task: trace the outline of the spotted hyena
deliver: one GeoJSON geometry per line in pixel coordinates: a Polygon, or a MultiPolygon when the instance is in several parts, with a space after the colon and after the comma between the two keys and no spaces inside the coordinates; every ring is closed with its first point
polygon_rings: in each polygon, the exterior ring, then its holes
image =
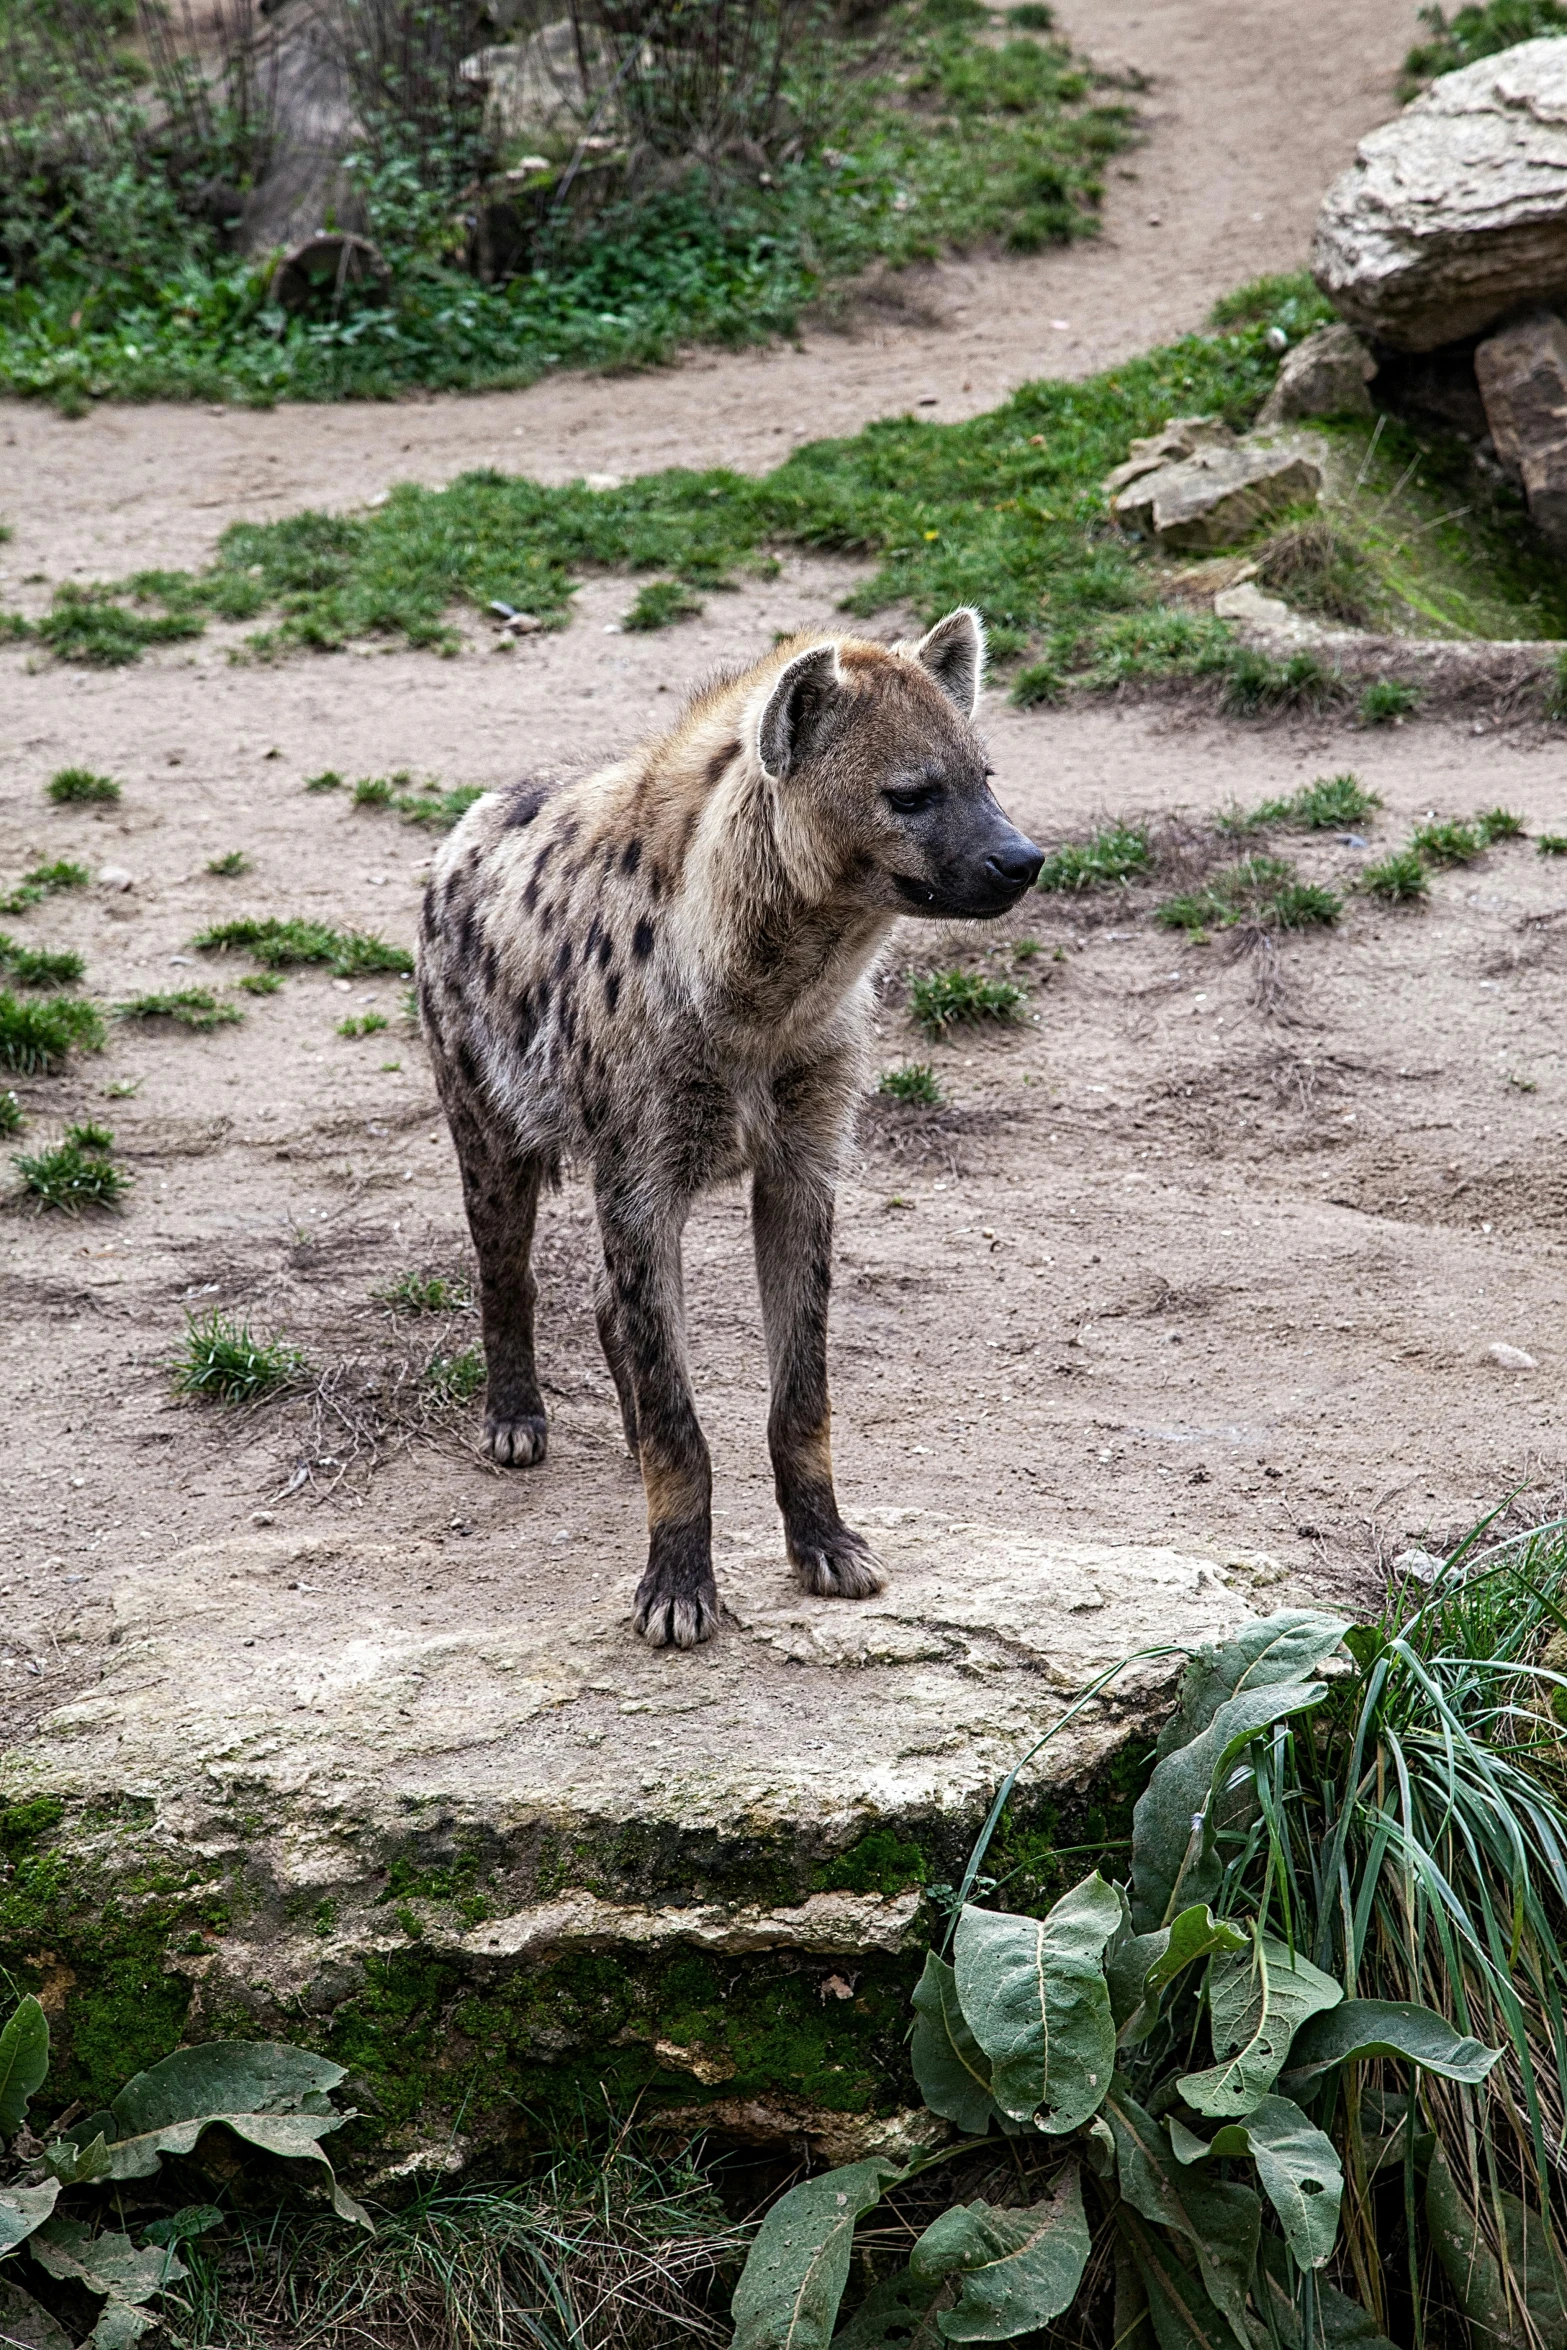
{"type": "Polygon", "coordinates": [[[457,1151],[479,1271],[488,1382],[484,1439],[497,1462],[522,1467],[543,1460],[547,1425],[535,1362],[532,1244],[539,1193],[569,1159],[591,1171],[603,1252],[595,1287],[598,1329],[645,1489],[650,1546],[633,1622],[652,1644],[693,1645],[714,1631],[718,1602],[710,1555],[710,1461],[691,1397],[684,1326],[681,1235],[692,1198],[705,1187],[750,1172],[757,1270],[771,1381],[769,1444],[789,1556],[806,1591],[863,1598],[882,1581],[865,1540],[842,1523],[832,1484],[826,1342],[835,1189],[866,1072],[872,965],[899,916],[990,918],[1010,908],[1035,879],[1042,855],[1002,814],[973,720],[984,651],[978,616],[960,609],[909,648],[835,635],[797,641],[699,693],[670,732],[582,781],[552,789],[530,783],[480,799],[444,846],[427,892],[419,953],[422,1014],[457,1151]]]}

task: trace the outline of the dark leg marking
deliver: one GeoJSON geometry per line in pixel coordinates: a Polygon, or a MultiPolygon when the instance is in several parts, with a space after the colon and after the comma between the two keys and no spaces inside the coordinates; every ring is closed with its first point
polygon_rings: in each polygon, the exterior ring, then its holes
{"type": "Polygon", "coordinates": [[[512,1149],[496,1126],[468,1097],[447,1090],[447,1110],[461,1171],[468,1220],[479,1261],[481,1318],[487,1369],[484,1439],[487,1451],[502,1465],[521,1467],[543,1462],[547,1443],[547,1421],[535,1365],[534,1316],[537,1288],[530,1261],[539,1192],[547,1171],[541,1163],[512,1149]]]}

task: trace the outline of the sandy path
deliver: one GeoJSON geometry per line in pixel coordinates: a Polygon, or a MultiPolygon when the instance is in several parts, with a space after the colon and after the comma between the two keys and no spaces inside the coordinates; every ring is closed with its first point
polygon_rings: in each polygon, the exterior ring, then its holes
{"type": "Polygon", "coordinates": [[[631,378],[566,377],[511,394],[274,411],[99,407],[75,423],[32,403],[0,406],[0,512],[18,533],[0,571],[0,601],[16,601],[14,582],[41,570],[53,580],[200,561],[228,520],[357,503],[402,478],[438,483],[480,464],[557,480],[588,472],[634,473],[677,463],[765,470],[798,442],[858,430],[867,420],[928,402],[924,414],[950,420],[991,407],[1031,376],[1085,374],[1201,325],[1217,296],[1256,275],[1302,267],[1321,190],[1364,131],[1391,112],[1395,68],[1417,27],[1413,1],[1328,0],[1311,10],[1275,0],[1068,0],[1059,11],[1066,32],[1105,67],[1135,66],[1149,77],[1146,144],[1110,167],[1106,230],[1095,242],[1029,259],[975,258],[908,275],[908,296],[939,323],[890,318],[853,336],[814,331],[797,350],[693,354],[682,367],[631,378]]]}

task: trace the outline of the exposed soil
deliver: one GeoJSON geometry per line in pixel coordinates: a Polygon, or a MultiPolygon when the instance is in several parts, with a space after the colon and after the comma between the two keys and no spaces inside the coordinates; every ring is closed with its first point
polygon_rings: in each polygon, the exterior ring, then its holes
{"type": "MultiPolygon", "coordinates": [[[[892,959],[881,1034],[885,1062],[932,1061],[949,1101],[935,1113],[872,1102],[842,1204],[833,1353],[840,1488],[848,1507],[931,1506],[1025,1533],[1265,1550],[1318,1589],[1364,1594],[1387,1552],[1451,1536],[1518,1484],[1535,1516],[1561,1491],[1567,1278],[1567,868],[1516,842],[1434,882],[1428,910],[1394,914],[1353,896],[1339,930],[1242,956],[1157,929],[1152,906],[1212,852],[1203,820],[1350,766],[1387,801],[1367,850],[1327,841],[1298,847],[1303,871],[1342,882],[1416,818],[1511,804],[1537,829],[1567,832],[1561,759],[1534,734],[1474,726],[1248,729],[1145,706],[1022,714],[993,696],[984,711],[1004,799],[1043,842],[1084,833],[1106,813],[1160,817],[1161,886],[1087,903],[1036,898],[998,934],[905,932],[892,959]],[[1030,990],[1024,1021],[926,1046],[908,1021],[901,971],[989,952],[1030,990]],[[1536,1371],[1500,1369],[1492,1343],[1527,1349],[1536,1371]]],[[[262,1524],[359,1528],[380,1563],[319,1616],[327,1641],[385,1605],[409,1628],[499,1606],[522,1561],[577,1599],[633,1586],[642,1514],[588,1305],[592,1233],[580,1183],[547,1206],[539,1245],[542,1351],[555,1429],[543,1469],[507,1475],[475,1458],[476,1404],[407,1430],[393,1373],[474,1343],[472,1317],[398,1318],[374,1298],[404,1268],[461,1269],[466,1256],[453,1157],[395,976],[345,984],[305,971],[212,1037],[114,1024],[108,1050],[61,1077],[19,1081],[35,1147],[84,1111],[112,1122],[137,1186],[122,1217],[0,1214],[7,1306],[3,1568],[14,1723],[89,1675],[127,1567],[262,1524]],[[288,1335],[353,1404],[346,1418],[304,1396],[236,1416],[173,1402],[166,1367],[186,1313],[216,1304],[288,1335]],[[337,1022],[376,1008],[390,1026],[350,1042],[337,1022]]],[[[988,405],[1029,372],[1086,370],[1196,323],[1225,285],[1299,262],[1318,190],[1380,114],[1415,16],[1190,5],[1067,13],[1100,57],[1151,71],[1150,134],[1096,249],[930,273],[949,324],[896,326],[618,383],[555,383],[505,398],[257,415],[105,409],[74,425],[34,409],[5,410],[10,578],[200,560],[223,523],[499,461],[548,476],[700,458],[749,464],[937,389],[944,416],[988,405]]],[[[80,947],[98,999],[239,976],[190,953],[192,933],[229,912],[307,913],[411,941],[428,834],[301,786],[319,768],[486,783],[583,769],[663,717],[715,660],[754,657],[779,629],[821,622],[854,575],[847,565],[797,560],[663,637],[606,636],[631,598],[624,580],[589,581],[572,628],[496,659],[477,633],[459,660],[366,650],[263,669],[227,663],[228,631],[104,676],[0,654],[0,877],[57,855],[128,868],[135,887],[56,897],[9,923],[28,942],[80,947]],[[102,814],[50,807],[44,778],[78,760],[124,778],[123,804],[102,814]],[[219,880],[206,860],[238,846],[253,870],[219,880]]],[[[703,1204],[687,1244],[696,1383],[715,1458],[719,1526],[754,1527],[768,1516],[764,1363],[739,1192],[703,1204]]]]}

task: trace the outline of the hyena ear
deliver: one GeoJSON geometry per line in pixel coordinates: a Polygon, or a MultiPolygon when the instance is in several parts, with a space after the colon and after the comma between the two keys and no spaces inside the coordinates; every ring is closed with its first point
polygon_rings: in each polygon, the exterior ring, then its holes
{"type": "Polygon", "coordinates": [[[764,768],[772,776],[783,778],[807,758],[824,716],[842,689],[836,647],[830,643],[810,648],[790,661],[779,675],[758,724],[757,747],[764,768]]]}
{"type": "Polygon", "coordinates": [[[984,665],[985,641],[982,621],[976,610],[962,606],[939,621],[915,647],[915,656],[944,693],[966,719],[972,717],[977,706],[984,665]]]}

